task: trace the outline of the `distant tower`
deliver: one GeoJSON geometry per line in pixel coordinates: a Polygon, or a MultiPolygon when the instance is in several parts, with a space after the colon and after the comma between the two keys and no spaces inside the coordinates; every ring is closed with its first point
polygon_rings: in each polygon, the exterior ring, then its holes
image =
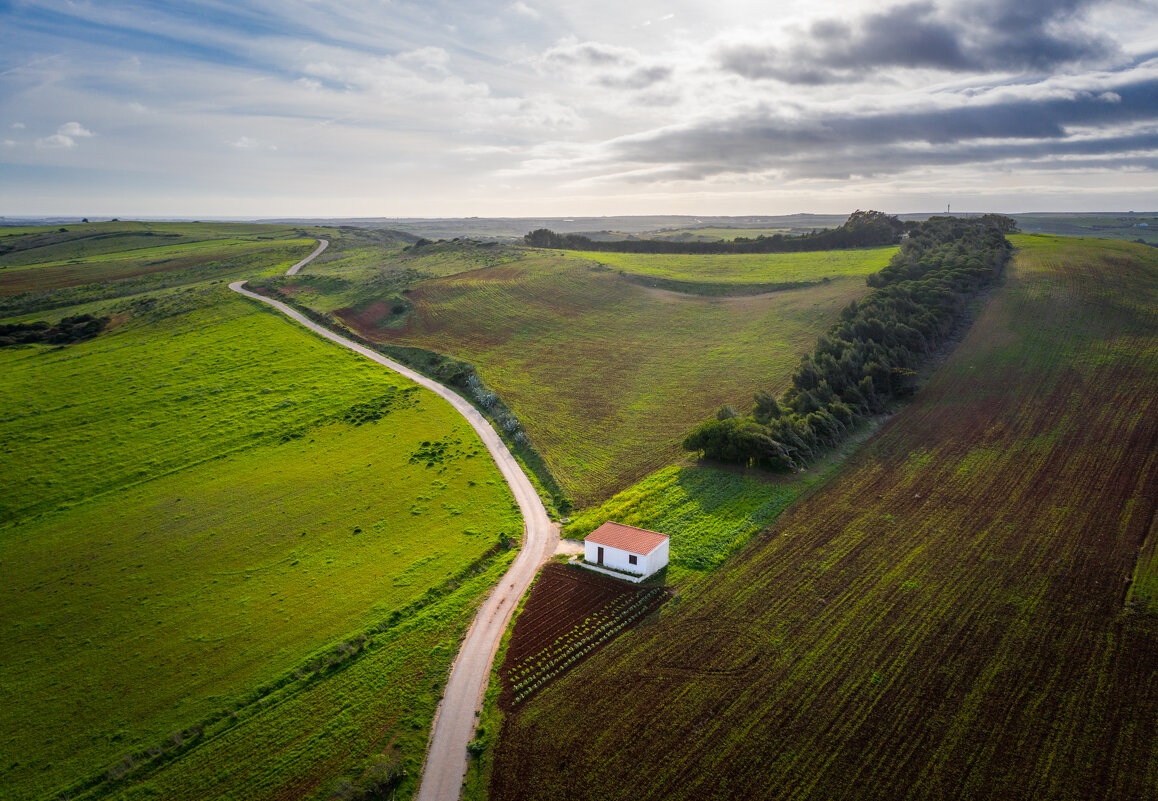
{"type": "Polygon", "coordinates": [[[950,204],[947,204],[947,208],[946,213],[948,215],[950,215],[950,204]]]}

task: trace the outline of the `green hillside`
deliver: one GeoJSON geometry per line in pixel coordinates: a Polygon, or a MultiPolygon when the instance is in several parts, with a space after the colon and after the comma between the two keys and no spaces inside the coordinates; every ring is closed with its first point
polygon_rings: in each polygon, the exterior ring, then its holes
{"type": "MultiPolygon", "coordinates": [[[[0,646],[9,656],[0,667],[0,702],[6,720],[0,742],[0,782],[9,798],[38,798],[62,791],[92,799],[172,775],[186,788],[203,781],[222,797],[277,798],[287,785],[325,793],[338,776],[397,741],[392,759],[417,774],[437,693],[475,600],[510,558],[497,544],[519,536],[522,525],[506,485],[470,427],[443,400],[227,291],[214,269],[201,279],[180,286],[92,302],[86,307],[113,320],[97,338],[67,346],[29,345],[0,348],[0,437],[4,453],[0,500],[0,646]],[[201,750],[299,740],[313,729],[318,692],[349,711],[343,728],[313,750],[332,755],[326,763],[247,752],[245,768],[227,776],[202,762],[201,750]],[[372,663],[398,673],[387,687],[376,680],[372,663]]],[[[82,286],[93,293],[138,287],[115,281],[82,286]]]]}

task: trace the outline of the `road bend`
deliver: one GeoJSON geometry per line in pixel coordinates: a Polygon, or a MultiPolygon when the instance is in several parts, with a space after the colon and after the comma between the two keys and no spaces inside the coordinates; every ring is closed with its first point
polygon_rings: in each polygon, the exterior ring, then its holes
{"type": "Polygon", "coordinates": [[[296,275],[300,269],[308,264],[323,252],[330,244],[328,240],[322,239],[317,239],[318,246],[311,254],[288,269],[285,275],[296,275]]]}
{"type": "MultiPolygon", "coordinates": [[[[285,304],[242,288],[246,281],[231,282],[229,289],[272,307],[314,333],[351,350],[431,390],[449,402],[474,428],[507,482],[517,502],[524,521],[523,546],[517,558],[477,612],[453,664],[442,699],[436,711],[417,798],[421,801],[458,801],[467,767],[467,745],[472,737],[497,647],[516,607],[541,565],[554,553],[560,537],[534,487],[495,430],[475,407],[452,390],[370,349],[341,336],[312,321],[285,304]]],[[[307,259],[290,270],[296,271],[325,248],[324,239],[322,245],[307,259]]]]}

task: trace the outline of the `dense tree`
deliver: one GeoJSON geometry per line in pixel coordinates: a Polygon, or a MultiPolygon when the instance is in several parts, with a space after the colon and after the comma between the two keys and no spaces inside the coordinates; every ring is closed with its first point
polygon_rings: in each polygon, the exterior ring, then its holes
{"type": "Polygon", "coordinates": [[[98,318],[88,314],[83,314],[64,318],[54,326],[42,321],[0,325],[0,346],[35,343],[64,344],[81,341],[95,337],[109,323],[109,318],[98,318]]]}
{"type": "MultiPolygon", "coordinates": [[[[813,353],[803,358],[792,378],[791,385],[779,401],[768,390],[756,393],[751,417],[710,420],[700,425],[685,440],[684,447],[711,459],[772,467],[795,468],[806,464],[822,450],[837,445],[857,420],[882,410],[890,399],[912,392],[920,363],[946,340],[964,313],[969,297],[999,276],[1013,249],[1003,233],[1015,229],[1012,219],[995,215],[969,219],[935,217],[913,228],[888,266],[867,279],[874,291],[843,309],[836,324],[819,339],[813,353]]],[[[877,212],[859,212],[849,221],[855,226],[875,230],[892,225],[877,212]]]]}
{"type": "Polygon", "coordinates": [[[900,241],[906,229],[906,225],[893,216],[877,211],[856,211],[840,228],[820,230],[798,236],[787,236],[776,234],[770,237],[762,235],[752,238],[738,237],[731,241],[720,240],[716,242],[691,242],[635,238],[611,241],[595,241],[580,234],[560,234],[545,228],[535,229],[524,236],[524,242],[532,247],[609,252],[686,254],[757,253],[801,252],[866,247],[894,244],[900,241]]]}

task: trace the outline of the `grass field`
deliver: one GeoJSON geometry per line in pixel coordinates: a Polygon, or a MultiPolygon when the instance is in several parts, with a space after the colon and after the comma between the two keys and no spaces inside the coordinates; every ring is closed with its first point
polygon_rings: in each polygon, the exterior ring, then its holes
{"type": "Polygon", "coordinates": [[[147,798],[179,798],[185,801],[252,801],[256,799],[329,799],[347,781],[354,783],[374,766],[383,763],[397,778],[388,797],[408,798],[416,791],[432,719],[452,663],[480,596],[498,581],[514,554],[510,552],[486,565],[443,600],[375,638],[373,645],[320,680],[307,679],[270,694],[206,732],[205,743],[126,786],[110,783],[77,800],[104,798],[132,801],[147,798]]]}
{"type": "Polygon", "coordinates": [[[868,291],[862,278],[851,275],[809,288],[756,297],[717,299],[648,289],[569,257],[533,255],[525,259],[423,282],[406,296],[413,308],[403,326],[381,328],[379,309],[346,309],[341,318],[367,338],[391,344],[418,346],[475,363],[482,378],[515,412],[561,485],[581,507],[599,502],[680,457],[680,442],[691,427],[724,403],[747,409],[757,388],[784,388],[801,355],[811,349],[845,304],[868,291]]]}
{"type": "Polygon", "coordinates": [[[302,228],[224,224],[140,223],[126,222],[77,225],[55,229],[0,229],[0,317],[41,313],[54,309],[214,279],[220,280],[240,274],[256,275],[282,271],[310,252],[315,244],[311,234],[302,228]]]}
{"type": "Polygon", "coordinates": [[[885,267],[898,248],[883,247],[870,249],[774,254],[669,255],[664,254],[592,253],[574,254],[575,258],[594,261],[608,268],[631,275],[689,284],[724,285],[759,288],[779,285],[808,284],[850,276],[864,277],[885,267]]]}
{"type": "MultiPolygon", "coordinates": [[[[416,772],[439,687],[473,603],[510,557],[492,553],[495,543],[522,531],[508,488],[468,425],[444,401],[234,295],[212,278],[165,290],[93,303],[96,310],[114,316],[114,326],[93,340],[65,347],[23,346],[0,349],[0,439],[3,454],[0,502],[0,646],[8,656],[0,666],[0,784],[5,798],[37,798],[119,772],[118,759],[170,748],[213,719],[201,743],[166,762],[154,779],[169,797],[196,797],[170,788],[201,788],[206,797],[280,798],[289,787],[327,793],[328,782],[383,748],[416,772]],[[370,629],[381,642],[352,663],[330,671],[331,647],[370,629]],[[319,724],[318,698],[326,697],[326,725],[319,724]],[[222,709],[239,711],[238,717],[214,718],[222,709]],[[278,687],[276,704],[260,688],[278,687]]],[[[149,795],[135,784],[94,783],[86,797],[149,795]]]]}
{"type": "Polygon", "coordinates": [[[656,624],[635,629],[507,716],[492,775],[492,799],[577,798],[926,799],[930,798],[1151,799],[1158,784],[1158,745],[1150,734],[1158,712],[1154,665],[1158,657],[1158,618],[1127,611],[1127,588],[1158,504],[1158,257],[1150,248],[1122,243],[1016,237],[1019,252],[1006,281],[960,346],[923,391],[832,479],[724,566],[665,606],[656,624]]]}
{"type": "Polygon", "coordinates": [[[1082,214],[1077,213],[1025,214],[1015,215],[1021,230],[1027,233],[1040,233],[1070,236],[1079,236],[1134,241],[1140,240],[1151,245],[1158,245],[1158,214],[1151,212],[1130,213],[1082,214]]]}
{"type": "Polygon", "coordinates": [[[737,548],[777,517],[810,481],[800,476],[747,476],[737,472],[707,467],[673,466],[659,471],[601,504],[577,516],[564,528],[563,536],[580,540],[609,520],[664,533],[670,536],[668,583],[680,583],[689,572],[701,572],[718,566],[737,548]]]}

